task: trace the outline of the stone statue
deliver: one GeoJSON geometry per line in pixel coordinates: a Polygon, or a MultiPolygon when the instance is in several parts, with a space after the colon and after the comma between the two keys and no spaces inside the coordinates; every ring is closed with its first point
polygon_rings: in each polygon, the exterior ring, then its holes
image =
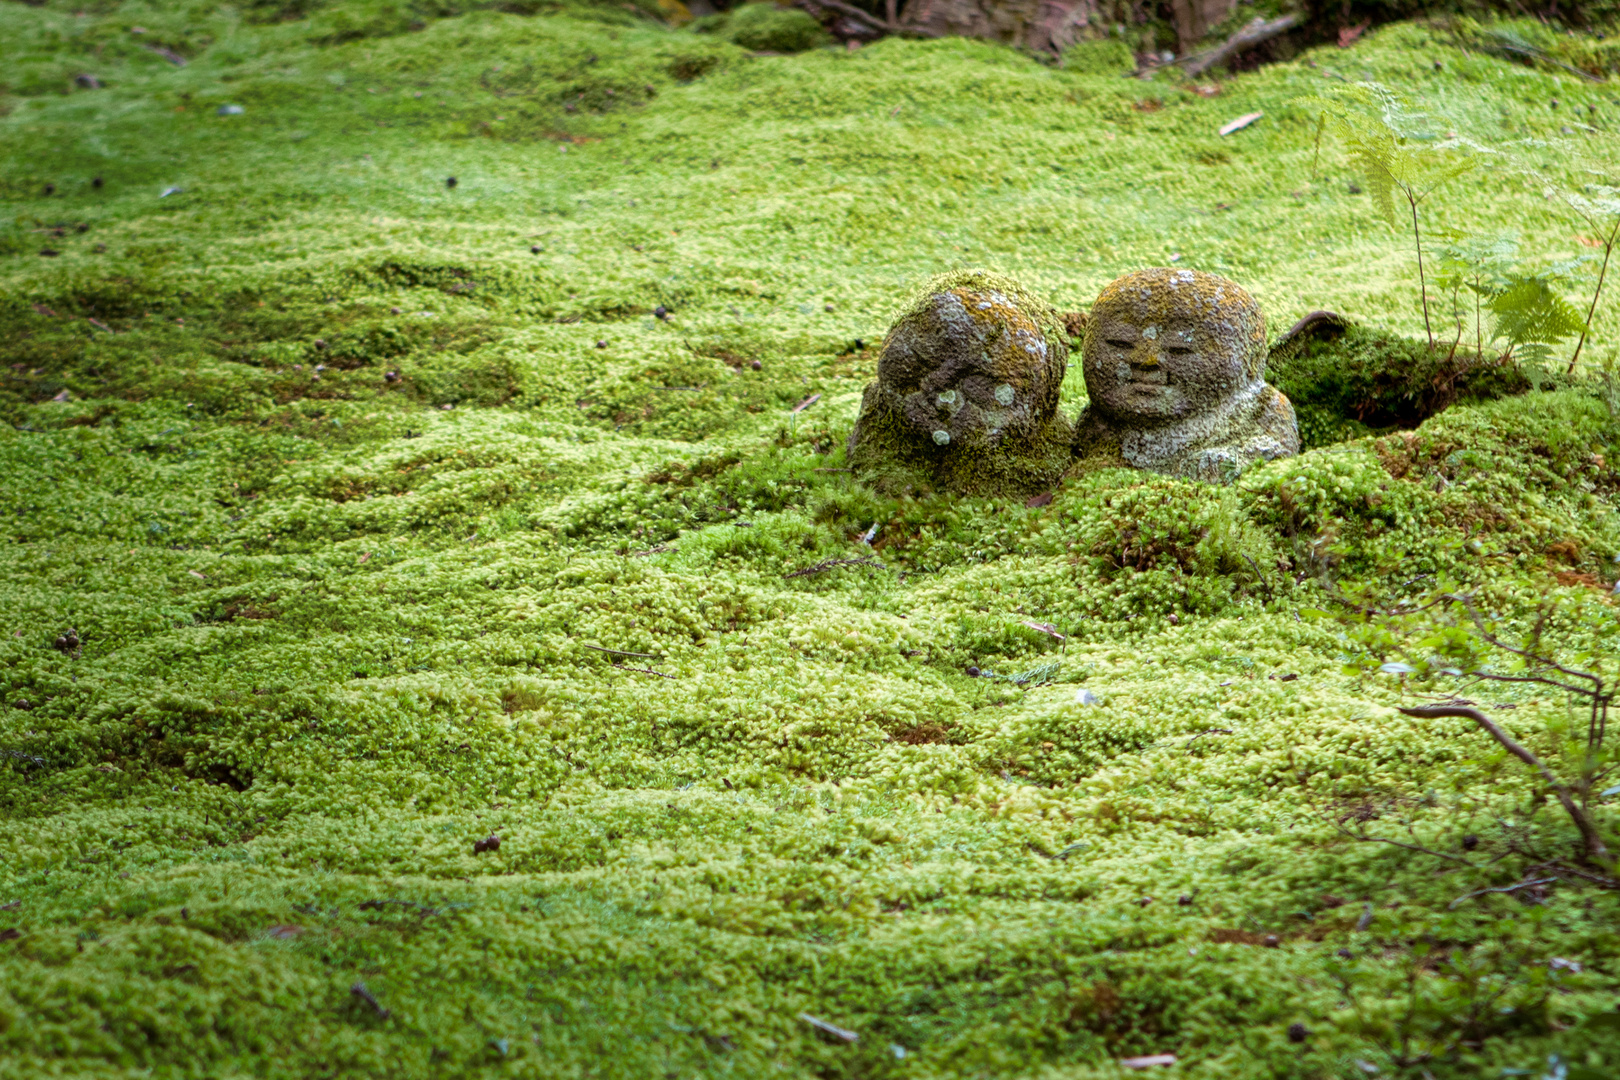
{"type": "Polygon", "coordinates": [[[887,334],[879,361],[877,381],[866,388],[857,425],[849,437],[849,460],[854,471],[888,492],[936,488],[963,494],[1030,494],[1047,490],[1071,464],[1073,430],[1057,409],[1067,362],[1067,337],[1056,311],[1009,278],[984,270],[963,270],[935,277],[920,290],[887,334]]]}
{"type": "Polygon", "coordinates": [[[1252,464],[1298,453],[1300,444],[1294,411],[1286,396],[1263,380],[1267,353],[1264,316],[1256,301],[1233,281],[1198,271],[1157,267],[1128,274],[1107,285],[1089,312],[1082,365],[1090,403],[1076,422],[1075,451],[1090,463],[1123,465],[1213,482],[1229,482],[1252,464]]]}

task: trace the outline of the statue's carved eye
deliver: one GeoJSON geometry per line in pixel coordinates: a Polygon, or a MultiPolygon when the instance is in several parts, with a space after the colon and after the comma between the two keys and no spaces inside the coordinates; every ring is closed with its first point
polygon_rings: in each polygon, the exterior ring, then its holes
{"type": "Polygon", "coordinates": [[[1185,346],[1166,346],[1165,351],[1172,356],[1184,356],[1192,354],[1195,350],[1191,347],[1185,346]]]}
{"type": "Polygon", "coordinates": [[[1127,350],[1131,348],[1134,343],[1126,340],[1118,339],[1106,339],[1108,345],[1120,349],[1127,350]]]}

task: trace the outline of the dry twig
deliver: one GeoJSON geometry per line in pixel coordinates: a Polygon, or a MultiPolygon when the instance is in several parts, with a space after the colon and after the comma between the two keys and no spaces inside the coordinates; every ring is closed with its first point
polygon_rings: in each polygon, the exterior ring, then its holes
{"type": "Polygon", "coordinates": [[[875,559],[869,558],[838,558],[825,560],[810,566],[785,574],[784,579],[791,579],[821,573],[840,566],[867,565],[873,566],[879,569],[888,569],[885,565],[875,559]]]}
{"type": "Polygon", "coordinates": [[[1511,893],[1523,889],[1546,884],[1556,881],[1557,877],[1549,877],[1539,879],[1522,881],[1506,886],[1487,888],[1476,890],[1458,897],[1448,905],[1448,910],[1455,910],[1460,904],[1469,899],[1488,894],[1497,893],[1511,893]]]}
{"type": "Polygon", "coordinates": [[[1187,75],[1196,77],[1209,69],[1292,29],[1300,23],[1302,17],[1296,12],[1268,21],[1257,18],[1234,34],[1216,48],[1175,61],[1179,64],[1184,64],[1187,75]]]}
{"type": "Polygon", "coordinates": [[[611,655],[635,658],[648,659],[658,658],[658,654],[648,654],[608,648],[582,643],[582,647],[611,655]]]}
{"type": "Polygon", "coordinates": [[[637,672],[652,675],[667,679],[673,680],[674,676],[651,669],[635,667],[619,664],[613,664],[615,670],[637,672]]]}

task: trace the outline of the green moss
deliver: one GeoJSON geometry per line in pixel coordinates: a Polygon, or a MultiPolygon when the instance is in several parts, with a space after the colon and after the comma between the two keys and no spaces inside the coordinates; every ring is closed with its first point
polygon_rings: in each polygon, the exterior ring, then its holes
{"type": "Polygon", "coordinates": [[[1384,333],[1353,323],[1325,337],[1307,334],[1272,349],[1269,361],[1270,378],[1294,403],[1304,446],[1319,446],[1380,431],[1414,427],[1457,402],[1489,400],[1526,391],[1529,384],[1516,365],[1462,349],[1430,348],[1425,342],[1384,333]]]}
{"type": "Polygon", "coordinates": [[[748,50],[793,53],[812,49],[831,41],[819,22],[801,9],[780,7],[773,2],[746,3],[719,16],[711,16],[694,24],[694,29],[701,33],[715,33],[748,50]]]}
{"type": "MultiPolygon", "coordinates": [[[[30,1076],[1117,1075],[1119,1057],[1171,1051],[1189,1075],[1338,1077],[1407,1037],[1469,1040],[1421,1065],[1441,1080],[1568,1066],[1614,1071],[1614,895],[1561,882],[1534,906],[1497,892],[1526,867],[1511,855],[1478,870],[1343,836],[1357,822],[1449,852],[1542,796],[1536,784],[1463,722],[1402,717],[1415,692],[1396,675],[1345,676],[1346,641],[1310,616],[1320,576],[1401,596],[1422,573],[1474,592],[1517,631],[1544,594],[1562,599],[1558,638],[1610,665],[1598,626],[1620,546],[1615,420],[1586,386],[1455,404],[1410,430],[1318,447],[1222,489],[1117,469],[1066,479],[1051,502],[878,490],[849,472],[844,450],[884,332],[916,283],[959,264],[999,264],[1057,311],[1077,311],[1123,270],[1178,260],[1240,281],[1278,321],[1323,306],[1406,336],[1420,331],[1409,258],[1397,235],[1359,227],[1367,211],[1331,150],[1313,186],[1308,121],[1284,107],[1330,69],[1413,88],[1474,135],[1540,139],[1551,165],[1581,175],[1546,98],[1608,114],[1607,90],[1444,45],[1415,25],[1231,79],[1218,99],[1048,66],[982,41],[902,41],[768,58],[608,7],[580,16],[391,8],[345,0],[279,23],[205,4],[0,5],[0,222],[0,523],[0,1075],[30,1076]],[[860,1032],[854,1045],[822,1039],[801,1012],[860,1032]],[[1267,118],[1225,140],[1214,129],[1249,110],[1267,118]]],[[[1447,213],[1521,231],[1526,252],[1564,254],[1572,231],[1537,187],[1499,176],[1460,180],[1447,213]]],[[[1540,753],[1559,753],[1568,703],[1516,685],[1476,697],[1540,753]]],[[[1604,305],[1586,355],[1601,363],[1620,325],[1604,305]]],[[[1537,844],[1565,851],[1569,833],[1544,815],[1537,844]]],[[[1076,415],[1085,394],[1070,370],[1059,414],[1076,415]]]]}

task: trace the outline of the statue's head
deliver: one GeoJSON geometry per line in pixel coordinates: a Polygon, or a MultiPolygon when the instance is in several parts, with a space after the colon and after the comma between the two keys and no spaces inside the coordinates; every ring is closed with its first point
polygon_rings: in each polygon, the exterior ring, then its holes
{"type": "Polygon", "coordinates": [[[884,344],[878,367],[879,386],[913,439],[934,447],[993,446],[1013,437],[1031,438],[1055,413],[1067,362],[1067,347],[1050,308],[1010,280],[986,271],[963,271],[933,279],[892,328],[884,344]]]}
{"type": "Polygon", "coordinates": [[[1151,425],[1177,421],[1217,407],[1263,377],[1266,355],[1264,316],[1254,298],[1234,282],[1209,273],[1184,269],[1154,268],[1127,274],[1105,287],[1090,311],[1083,354],[1084,377],[1092,406],[1115,420],[1151,425]]]}

